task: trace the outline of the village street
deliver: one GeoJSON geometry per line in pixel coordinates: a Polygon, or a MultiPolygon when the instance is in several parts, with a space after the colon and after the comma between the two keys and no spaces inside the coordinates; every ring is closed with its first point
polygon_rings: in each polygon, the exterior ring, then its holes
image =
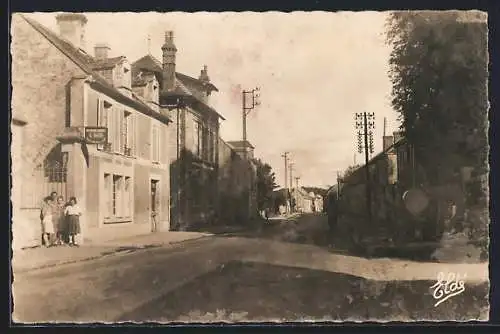
{"type": "Polygon", "coordinates": [[[370,260],[340,254],[335,250],[315,245],[324,243],[327,232],[326,216],[319,214],[307,214],[284,219],[271,219],[270,224],[252,232],[214,235],[203,239],[184,242],[176,246],[149,248],[88,261],[17,273],[14,268],[13,298],[14,302],[13,321],[32,322],[56,321],[61,322],[142,322],[267,321],[271,319],[292,321],[301,319],[322,320],[370,319],[387,320],[485,318],[484,309],[466,307],[472,303],[486,303],[482,296],[488,293],[488,286],[484,282],[488,268],[478,264],[450,265],[383,259],[370,260]],[[439,271],[467,272],[466,291],[450,299],[436,308],[429,287],[434,284],[439,271]]]}

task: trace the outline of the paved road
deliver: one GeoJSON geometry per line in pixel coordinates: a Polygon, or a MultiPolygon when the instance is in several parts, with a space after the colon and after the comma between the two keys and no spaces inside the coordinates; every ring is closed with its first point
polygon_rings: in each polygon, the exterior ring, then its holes
{"type": "Polygon", "coordinates": [[[439,311],[432,307],[434,300],[427,290],[440,270],[464,271],[464,268],[452,265],[448,268],[390,260],[368,260],[335,254],[313,244],[325,241],[326,217],[319,215],[305,215],[288,221],[274,220],[258,232],[218,236],[184,243],[174,248],[154,248],[78,263],[16,274],[13,287],[14,301],[14,320],[22,322],[42,322],[49,321],[72,322],[159,321],[234,321],[320,319],[334,320],[380,318],[400,319],[423,318],[466,319],[484,317],[487,286],[483,283],[484,267],[467,268],[470,288],[439,311]]]}

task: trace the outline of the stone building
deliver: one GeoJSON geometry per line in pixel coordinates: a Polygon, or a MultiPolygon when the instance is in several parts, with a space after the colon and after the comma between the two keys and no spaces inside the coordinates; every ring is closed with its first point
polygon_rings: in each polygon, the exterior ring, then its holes
{"type": "Polygon", "coordinates": [[[219,191],[218,197],[219,201],[217,214],[220,221],[227,223],[240,223],[245,222],[257,213],[256,176],[256,167],[252,160],[254,154],[252,145],[248,142],[245,143],[237,141],[227,142],[219,138],[218,192],[219,191]]]}
{"type": "Polygon", "coordinates": [[[294,210],[298,212],[309,213],[314,212],[315,199],[316,197],[314,193],[310,192],[308,193],[304,188],[301,187],[297,188],[292,188],[291,195],[295,203],[294,210]]]}
{"type": "MultiPolygon", "coordinates": [[[[53,32],[32,19],[16,13],[12,18],[12,110],[14,115],[23,114],[27,122],[23,129],[23,140],[13,143],[14,197],[14,232],[20,230],[15,226],[30,226],[29,231],[24,230],[22,237],[15,234],[13,238],[38,240],[40,236],[39,212],[42,199],[54,190],[67,199],[75,195],[84,212],[81,221],[83,239],[103,239],[145,233],[155,230],[168,230],[170,226],[170,159],[167,145],[170,129],[171,118],[161,108],[134,93],[131,86],[131,67],[125,57],[109,57],[107,45],[96,45],[94,56],[86,51],[85,38],[86,17],[82,14],[61,14],[57,16],[59,33],[53,32]],[[99,145],[87,144],[84,134],[89,127],[107,128],[107,141],[99,145]]],[[[17,127],[13,119],[13,130],[17,127]]]]}
{"type": "Polygon", "coordinates": [[[167,114],[172,118],[175,130],[166,141],[172,154],[169,161],[171,173],[171,194],[170,192],[172,230],[184,230],[211,223],[215,218],[218,205],[217,199],[218,193],[217,187],[219,122],[225,119],[208,104],[211,93],[219,91],[210,81],[205,65],[201,71],[199,78],[194,78],[176,71],[176,57],[177,51],[172,30],[165,33],[165,41],[162,47],[162,61],[157,60],[150,54],[144,56],[132,64],[132,90],[139,95],[153,108],[159,108],[162,114],[167,114]]]}

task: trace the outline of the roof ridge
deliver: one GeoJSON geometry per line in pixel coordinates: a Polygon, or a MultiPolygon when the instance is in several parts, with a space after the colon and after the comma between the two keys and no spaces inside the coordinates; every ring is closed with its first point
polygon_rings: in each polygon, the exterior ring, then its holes
{"type": "Polygon", "coordinates": [[[147,109],[149,113],[154,114],[156,111],[141,101],[132,97],[127,96],[121,92],[96,71],[92,67],[95,63],[95,59],[86,53],[86,56],[93,62],[90,64],[86,64],[84,60],[78,58],[80,50],[71,43],[62,38],[54,32],[37,21],[22,15],[21,17],[62,53],[66,56],[85,72],[87,74],[94,78],[95,82],[96,82],[105,88],[110,90],[121,98],[129,101],[129,103],[138,103],[143,107],[147,109]],[[66,45],[60,44],[65,42],[66,45]],[[68,50],[65,49],[66,46],[68,50]]]}

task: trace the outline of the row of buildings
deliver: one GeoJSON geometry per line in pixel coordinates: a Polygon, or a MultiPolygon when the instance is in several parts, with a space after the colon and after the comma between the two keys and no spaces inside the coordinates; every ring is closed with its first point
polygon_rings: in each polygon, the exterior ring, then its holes
{"type": "Polygon", "coordinates": [[[110,47],[104,43],[95,45],[93,55],[86,51],[85,38],[86,15],[66,12],[57,16],[58,34],[25,15],[12,15],[12,142],[11,142],[13,182],[12,195],[14,248],[25,247],[38,242],[40,233],[39,210],[42,199],[53,190],[65,197],[75,196],[83,210],[82,222],[83,236],[87,239],[102,239],[169,230],[185,230],[210,223],[247,220],[256,210],[255,167],[252,161],[254,147],[246,141],[225,142],[219,135],[220,124],[225,118],[209,105],[209,98],[218,88],[210,81],[206,65],[202,68],[199,77],[195,78],[176,71],[176,53],[173,32],[166,32],[160,61],[148,53],[131,64],[124,56],[110,57],[110,47]]]}
{"type": "Polygon", "coordinates": [[[427,172],[415,157],[414,148],[400,132],[394,132],[392,136],[383,136],[383,150],[368,161],[366,165],[360,167],[344,178],[339,178],[338,183],[329,189],[326,203],[332,226],[336,225],[339,216],[350,217],[352,231],[356,230],[365,235],[374,235],[381,234],[395,241],[407,242],[414,241],[432,241],[439,240],[443,233],[457,227],[450,224],[451,216],[457,222],[466,220],[467,212],[471,212],[472,206],[467,204],[468,186],[471,182],[481,181],[484,175],[473,175],[474,168],[469,166],[460,166],[455,176],[446,182],[431,185],[428,180],[427,172]],[[405,195],[411,190],[425,193],[430,202],[421,216],[412,216],[407,208],[414,204],[407,201],[405,195]],[[369,186],[372,218],[370,222],[367,218],[368,214],[367,188],[369,186]],[[453,215],[449,212],[453,206],[453,215]],[[355,222],[362,223],[358,227],[355,222]]]}

